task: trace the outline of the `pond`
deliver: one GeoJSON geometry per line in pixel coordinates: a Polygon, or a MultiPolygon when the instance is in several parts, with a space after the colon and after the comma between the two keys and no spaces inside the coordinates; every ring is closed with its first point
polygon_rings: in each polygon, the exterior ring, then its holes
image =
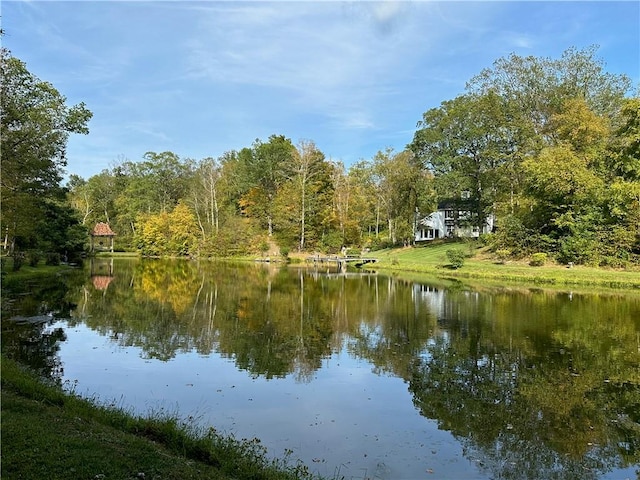
{"type": "Polygon", "coordinates": [[[622,479],[640,476],[640,294],[556,292],[524,287],[472,288],[459,282],[415,282],[368,272],[207,262],[99,258],[67,276],[3,292],[2,350],[79,393],[141,413],[170,412],[238,438],[259,438],[272,456],[302,460],[313,471],[330,478],[363,479],[526,479],[622,479]]]}

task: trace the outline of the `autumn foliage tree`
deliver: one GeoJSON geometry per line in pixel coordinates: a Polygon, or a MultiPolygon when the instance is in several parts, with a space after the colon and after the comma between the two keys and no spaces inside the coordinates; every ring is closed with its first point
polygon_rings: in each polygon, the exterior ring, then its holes
{"type": "Polygon", "coordinates": [[[188,206],[181,202],[170,212],[142,215],[138,221],[137,240],[138,248],[143,255],[152,256],[186,256],[198,254],[198,235],[199,231],[195,216],[188,206]]]}

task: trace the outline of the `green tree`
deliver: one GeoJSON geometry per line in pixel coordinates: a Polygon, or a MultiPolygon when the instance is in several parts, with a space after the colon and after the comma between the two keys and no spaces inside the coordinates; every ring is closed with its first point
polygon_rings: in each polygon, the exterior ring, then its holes
{"type": "Polygon", "coordinates": [[[289,139],[282,135],[272,135],[266,144],[257,139],[254,143],[250,152],[241,152],[240,159],[243,163],[242,170],[245,175],[245,180],[250,186],[241,200],[242,207],[247,214],[259,219],[267,229],[270,237],[273,233],[274,202],[278,189],[285,179],[282,173],[285,165],[289,164],[296,153],[296,149],[289,139]]]}
{"type": "Polygon", "coordinates": [[[35,246],[38,251],[47,252],[48,261],[68,260],[77,259],[78,254],[84,251],[87,243],[88,235],[88,229],[80,223],[76,212],[67,202],[63,190],[57,199],[50,197],[41,201],[40,210],[42,214],[35,225],[38,241],[35,246]]]}
{"type": "Polygon", "coordinates": [[[326,220],[327,230],[331,229],[336,235],[329,234],[325,238],[335,237],[335,244],[331,246],[338,249],[343,245],[361,245],[363,233],[375,226],[375,196],[370,181],[370,165],[365,162],[360,162],[354,165],[347,171],[342,162],[333,162],[331,170],[332,196],[332,207],[326,220]]]}
{"type": "Polygon", "coordinates": [[[317,238],[319,222],[321,218],[323,208],[328,204],[320,199],[328,195],[330,185],[328,165],[325,161],[325,156],[311,140],[301,140],[298,144],[294,153],[284,165],[282,174],[286,181],[282,183],[278,204],[280,212],[273,212],[286,222],[295,226],[298,250],[303,252],[310,238],[314,242],[317,238]]]}
{"type": "Polygon", "coordinates": [[[223,180],[222,173],[222,169],[219,161],[210,157],[207,157],[199,162],[195,174],[195,184],[192,195],[195,210],[202,233],[203,237],[206,238],[206,230],[218,234],[220,227],[221,195],[221,185],[223,180]],[[204,228],[200,213],[202,209],[204,222],[208,226],[208,230],[204,228]]]}
{"type": "Polygon", "coordinates": [[[523,163],[531,208],[529,213],[522,216],[529,228],[547,235],[556,242],[560,260],[573,263],[620,264],[629,260],[634,246],[634,238],[637,232],[637,200],[638,183],[616,176],[607,166],[607,146],[612,132],[607,118],[598,115],[589,108],[583,98],[566,99],[559,111],[551,116],[547,125],[549,145],[523,163]]]}
{"type": "Polygon", "coordinates": [[[493,91],[508,102],[514,104],[514,119],[520,129],[537,138],[530,138],[529,148],[544,141],[542,134],[551,117],[561,109],[564,99],[581,98],[585,100],[589,109],[600,116],[611,118],[615,116],[624,97],[631,87],[631,81],[626,75],[612,74],[604,71],[604,62],[596,56],[598,46],[592,46],[581,50],[571,48],[565,51],[559,59],[541,58],[532,56],[524,57],[513,54],[495,61],[492,68],[485,69],[467,83],[467,90],[474,93],[486,94],[493,91]]]}
{"type": "Polygon", "coordinates": [[[341,225],[346,233],[358,228],[358,235],[365,232],[369,238],[377,242],[380,234],[381,212],[381,206],[375,182],[376,178],[373,172],[373,165],[366,161],[360,161],[350,167],[344,183],[346,191],[340,196],[344,199],[340,202],[346,206],[338,210],[342,218],[341,225]]]}
{"type": "Polygon", "coordinates": [[[116,215],[116,199],[121,192],[119,190],[116,176],[113,171],[105,169],[99,173],[90,177],[86,183],[86,194],[93,213],[93,223],[102,221],[111,224],[116,215]]]}
{"type": "Polygon", "coordinates": [[[2,109],[0,139],[2,146],[1,166],[2,170],[1,183],[2,208],[1,217],[2,230],[11,240],[11,247],[21,248],[38,243],[41,234],[35,226],[46,217],[46,199],[58,197],[63,169],[66,165],[66,148],[69,135],[73,133],[88,134],[87,125],[92,115],[83,103],[72,106],[66,106],[66,98],[49,83],[41,80],[29,72],[24,62],[12,56],[8,50],[0,49],[0,100],[2,109]]]}
{"type": "Polygon", "coordinates": [[[612,175],[617,176],[626,181],[632,181],[636,182],[640,181],[640,97],[634,97],[625,99],[620,110],[619,120],[621,124],[615,131],[614,135],[611,141],[610,152],[608,158],[608,167],[612,175]]]}
{"type": "Polygon", "coordinates": [[[67,185],[69,192],[68,196],[71,206],[79,213],[82,218],[81,225],[86,225],[90,216],[94,210],[93,208],[87,181],[78,175],[72,174],[67,185]]]}
{"type": "Polygon", "coordinates": [[[472,207],[471,225],[481,229],[485,226],[487,217],[495,212],[495,204],[501,198],[505,198],[513,188],[513,183],[509,178],[509,173],[513,173],[517,166],[513,165],[515,147],[514,134],[508,124],[509,110],[503,99],[493,92],[481,95],[467,94],[450,101],[443,102],[440,107],[429,110],[425,113],[412,142],[409,146],[424,168],[436,175],[436,187],[441,198],[460,199],[462,192],[469,192],[468,204],[472,207]]]}

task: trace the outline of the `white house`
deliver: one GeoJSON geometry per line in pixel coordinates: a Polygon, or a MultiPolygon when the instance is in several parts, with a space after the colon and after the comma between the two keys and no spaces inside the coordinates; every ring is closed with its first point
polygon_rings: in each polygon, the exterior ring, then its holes
{"type": "Polygon", "coordinates": [[[468,209],[460,202],[444,202],[439,205],[437,211],[421,219],[416,222],[415,237],[415,242],[428,241],[440,238],[451,238],[458,237],[477,238],[480,234],[489,233],[493,231],[495,219],[493,214],[489,215],[485,220],[483,227],[473,226],[469,225],[472,215],[472,211],[468,209]]]}

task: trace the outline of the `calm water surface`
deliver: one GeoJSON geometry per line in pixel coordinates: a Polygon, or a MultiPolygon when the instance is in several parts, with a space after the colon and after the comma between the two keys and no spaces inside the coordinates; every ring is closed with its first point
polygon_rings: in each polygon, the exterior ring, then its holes
{"type": "Polygon", "coordinates": [[[238,438],[259,438],[274,457],[293,449],[292,459],[301,459],[311,470],[330,477],[394,479],[613,479],[640,478],[640,296],[629,294],[582,294],[522,288],[474,289],[458,283],[417,283],[380,275],[183,261],[95,259],[70,277],[28,286],[7,288],[3,296],[3,318],[54,314],[43,323],[3,322],[2,349],[84,394],[142,413],[169,411],[238,438]]]}

